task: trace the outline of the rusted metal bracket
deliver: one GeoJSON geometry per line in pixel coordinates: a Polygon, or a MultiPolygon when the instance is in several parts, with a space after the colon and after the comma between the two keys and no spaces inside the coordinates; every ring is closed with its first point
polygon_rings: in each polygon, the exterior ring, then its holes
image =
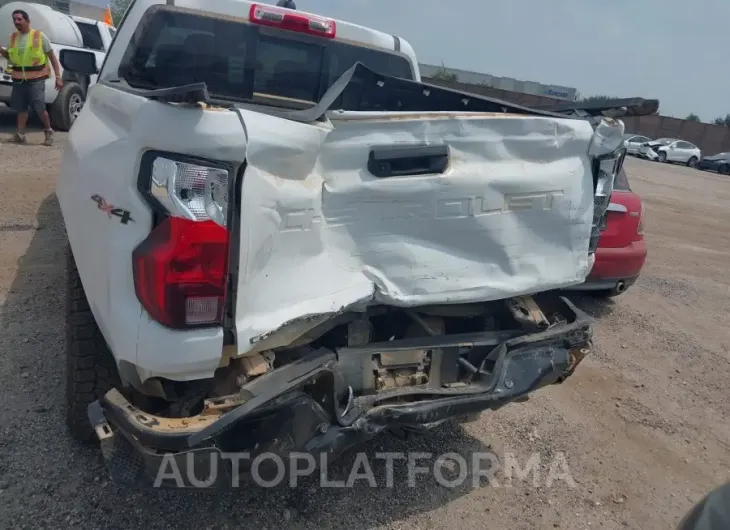
{"type": "Polygon", "coordinates": [[[525,329],[532,330],[542,330],[547,329],[550,325],[549,321],[533,298],[530,296],[520,296],[505,300],[506,304],[512,315],[525,329]]]}

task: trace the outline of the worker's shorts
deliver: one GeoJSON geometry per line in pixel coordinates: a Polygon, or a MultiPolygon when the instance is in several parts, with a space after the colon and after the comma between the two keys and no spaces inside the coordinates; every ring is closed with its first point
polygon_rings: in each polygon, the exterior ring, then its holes
{"type": "Polygon", "coordinates": [[[43,79],[28,81],[13,81],[10,105],[13,110],[21,113],[28,112],[30,108],[35,111],[38,116],[41,116],[42,112],[46,110],[45,97],[45,90],[46,80],[43,79]]]}

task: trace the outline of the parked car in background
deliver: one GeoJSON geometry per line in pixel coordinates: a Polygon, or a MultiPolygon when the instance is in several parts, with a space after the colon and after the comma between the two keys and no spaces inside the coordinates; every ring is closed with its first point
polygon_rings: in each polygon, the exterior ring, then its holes
{"type": "Polygon", "coordinates": [[[568,288],[573,291],[588,291],[599,296],[612,297],[624,293],[638,278],[646,260],[647,250],[643,233],[643,205],[639,196],[631,190],[625,168],[622,168],[617,175],[614,185],[614,189],[605,219],[604,226],[595,255],[595,263],[585,283],[568,288]]]}
{"type": "Polygon", "coordinates": [[[654,161],[658,161],[659,159],[657,152],[658,148],[668,145],[679,140],[672,138],[662,138],[646,142],[640,145],[638,153],[638,157],[654,161]]]}
{"type": "Polygon", "coordinates": [[[700,160],[697,167],[701,170],[715,171],[721,174],[725,174],[730,175],[730,152],[717,153],[718,154],[702,158],[700,160]]]}
{"type": "Polygon", "coordinates": [[[640,148],[642,144],[651,142],[652,140],[645,136],[630,134],[626,134],[624,137],[624,144],[627,150],[627,154],[638,156],[640,148]]]}
{"type": "Polygon", "coordinates": [[[697,146],[686,141],[678,140],[662,146],[655,149],[659,162],[665,162],[680,163],[685,164],[690,167],[696,167],[701,157],[701,151],[697,146]]]}

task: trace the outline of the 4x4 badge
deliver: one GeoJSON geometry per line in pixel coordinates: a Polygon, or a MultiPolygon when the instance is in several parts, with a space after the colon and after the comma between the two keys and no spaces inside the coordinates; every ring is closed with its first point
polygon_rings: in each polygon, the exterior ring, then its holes
{"type": "Polygon", "coordinates": [[[90,197],[97,205],[98,209],[108,214],[109,218],[113,216],[119,217],[122,224],[128,224],[129,221],[134,222],[129,211],[121,208],[118,208],[113,205],[108,203],[104,198],[97,194],[95,194],[90,197]]]}

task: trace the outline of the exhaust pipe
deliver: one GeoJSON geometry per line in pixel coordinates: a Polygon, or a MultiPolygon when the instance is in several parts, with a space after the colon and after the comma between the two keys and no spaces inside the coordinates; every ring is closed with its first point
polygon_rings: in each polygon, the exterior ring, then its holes
{"type": "Polygon", "coordinates": [[[621,293],[622,293],[626,290],[626,286],[625,281],[621,280],[616,283],[615,287],[615,291],[620,294],[621,293]]]}

